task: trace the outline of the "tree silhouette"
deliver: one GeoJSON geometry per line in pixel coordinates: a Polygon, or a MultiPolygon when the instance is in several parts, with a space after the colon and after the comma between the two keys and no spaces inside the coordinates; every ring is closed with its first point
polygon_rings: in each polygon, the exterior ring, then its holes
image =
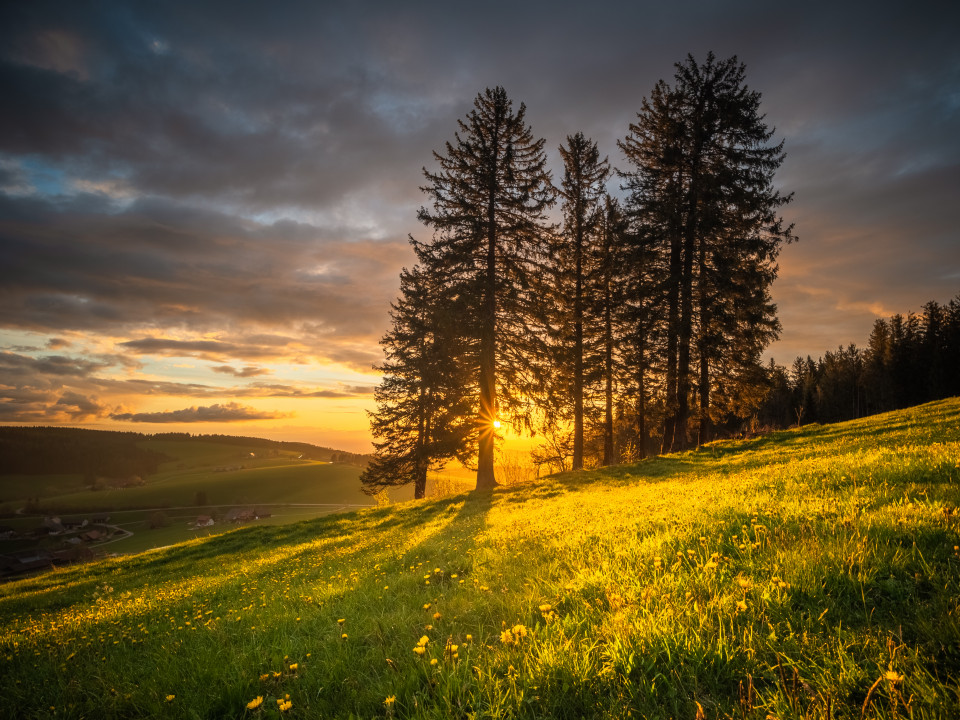
{"type": "Polygon", "coordinates": [[[562,231],[553,237],[550,247],[550,287],[552,338],[551,367],[547,375],[553,390],[550,395],[564,420],[573,420],[572,470],[582,469],[584,462],[584,406],[585,386],[598,379],[603,369],[597,357],[596,346],[602,339],[601,318],[593,314],[595,307],[591,300],[602,289],[595,284],[601,279],[597,274],[600,262],[597,232],[601,221],[606,179],[611,175],[607,158],[601,159],[597,144],[579,132],[566,138],[567,145],[558,148],[564,164],[564,174],[559,193],[562,199],[563,221],[562,231]]]}
{"type": "Polygon", "coordinates": [[[662,447],[666,452],[687,446],[692,397],[698,397],[699,441],[711,439],[711,393],[726,390],[728,402],[738,394],[729,388],[743,389],[759,368],[759,353],[779,330],[768,289],[777,273],[775,259],[783,242],[793,241],[792,226],[785,228],[776,211],[791,199],[773,188],[773,175],[784,159],[783,144],[769,145],[772,134],[759,111],[760,95],[745,86],[745,66],[734,57],[719,62],[711,52],[702,65],[691,56],[676,66],[675,85],[658,82],[626,138],[618,143],[633,168],[622,173],[634,222],[641,227],[641,236],[656,238],[665,274],[659,293],[664,315],[665,418],[662,447]]]}
{"type": "Polygon", "coordinates": [[[478,432],[477,489],[495,486],[494,459],[496,428],[501,414],[518,425],[530,422],[530,404],[536,379],[532,364],[541,340],[533,329],[539,302],[537,290],[545,237],[549,230],[544,211],[553,204],[555,196],[546,167],[543,139],[535,139],[526,121],[523,103],[515,113],[504,89],[497,87],[479,94],[465,120],[458,121],[459,130],[441,153],[433,153],[440,170],[433,172],[423,169],[427,184],[421,188],[432,204],[419,210],[418,219],[433,230],[433,238],[418,251],[431,254],[446,286],[463,301],[463,314],[458,327],[477,349],[467,356],[476,380],[478,395],[476,427],[478,432]]]}
{"type": "Polygon", "coordinates": [[[470,356],[456,328],[460,316],[459,301],[438,280],[435,274],[418,267],[401,273],[401,296],[392,307],[392,327],[381,341],[386,361],[378,368],[385,376],[375,391],[376,410],[370,413],[375,455],[360,477],[364,491],[373,494],[386,487],[414,483],[415,498],[424,498],[428,471],[453,457],[465,457],[475,445],[475,427],[467,419],[472,414],[471,379],[465,372],[464,358],[470,356]]]}

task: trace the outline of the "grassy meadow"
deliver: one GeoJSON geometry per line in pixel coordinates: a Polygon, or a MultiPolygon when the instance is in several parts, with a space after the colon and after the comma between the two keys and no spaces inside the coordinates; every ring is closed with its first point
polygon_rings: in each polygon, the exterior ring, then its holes
{"type": "Polygon", "coordinates": [[[0,670],[4,710],[8,717],[331,718],[795,718],[957,718],[960,710],[960,398],[835,426],[808,426],[747,441],[716,443],[695,451],[592,472],[570,473],[498,489],[375,508],[274,527],[259,525],[146,553],[76,566],[0,586],[0,670]]]}

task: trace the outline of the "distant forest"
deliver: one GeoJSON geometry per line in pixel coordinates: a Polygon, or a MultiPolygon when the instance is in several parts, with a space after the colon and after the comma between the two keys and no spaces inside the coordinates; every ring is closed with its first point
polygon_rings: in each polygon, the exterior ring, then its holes
{"type": "Polygon", "coordinates": [[[789,369],[772,363],[767,368],[765,400],[754,417],[761,426],[781,428],[797,424],[838,422],[954,396],[960,396],[960,294],[945,305],[932,301],[923,306],[922,313],[897,314],[888,319],[876,319],[865,350],[852,344],[827,353],[817,360],[798,357],[789,369]]]}
{"type": "Polygon", "coordinates": [[[161,463],[175,459],[161,452],[141,447],[137,444],[148,441],[203,442],[297,452],[307,459],[349,463],[362,466],[368,460],[368,456],[303,443],[275,441],[259,438],[222,435],[192,435],[188,433],[172,433],[148,434],[55,427],[0,427],[0,475],[14,474],[31,475],[66,474],[81,474],[90,479],[97,477],[122,478],[133,476],[145,477],[156,473],[161,463]]]}

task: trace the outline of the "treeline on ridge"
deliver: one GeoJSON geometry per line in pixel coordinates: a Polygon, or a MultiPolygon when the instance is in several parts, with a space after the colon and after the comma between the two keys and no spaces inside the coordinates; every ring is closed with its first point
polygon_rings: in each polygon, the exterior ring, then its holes
{"type": "Polygon", "coordinates": [[[767,394],[755,417],[761,426],[781,428],[796,424],[838,422],[960,395],[960,295],[943,305],[931,301],[925,304],[921,314],[910,313],[876,320],[865,350],[852,344],[830,352],[816,360],[798,357],[789,369],[771,362],[767,369],[767,394]]]}
{"type": "Polygon", "coordinates": [[[164,433],[152,434],[57,427],[26,426],[22,427],[0,427],[0,474],[44,475],[51,474],[81,474],[90,479],[97,477],[122,478],[133,476],[145,477],[156,473],[161,463],[176,459],[162,452],[142,447],[138,443],[151,440],[206,443],[261,448],[277,451],[295,452],[307,459],[338,462],[362,466],[369,460],[369,456],[299,442],[277,441],[260,438],[223,435],[194,435],[187,433],[164,433]]]}
{"type": "Polygon", "coordinates": [[[136,444],[150,437],[136,432],[117,432],[57,427],[0,427],[0,475],[12,474],[35,475],[60,474],[81,474],[91,480],[98,476],[117,478],[133,476],[145,476],[155,473],[161,463],[173,459],[160,452],[140,447],[136,444]]]}

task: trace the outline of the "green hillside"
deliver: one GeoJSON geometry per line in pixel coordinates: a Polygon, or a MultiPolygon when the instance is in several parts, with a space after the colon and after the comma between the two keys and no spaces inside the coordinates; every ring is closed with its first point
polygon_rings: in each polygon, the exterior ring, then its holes
{"type": "Polygon", "coordinates": [[[0,427],[0,502],[8,511],[24,506],[31,497],[37,512],[58,513],[109,509],[114,510],[196,504],[196,492],[205,492],[210,504],[229,504],[249,496],[250,502],[371,503],[360,491],[358,479],[364,456],[311,445],[232,436],[193,436],[182,434],[146,435],[67,428],[0,427]],[[342,458],[349,459],[350,463],[329,462],[342,458]]]}
{"type": "Polygon", "coordinates": [[[371,509],[276,527],[252,527],[139,555],[68,568],[0,586],[0,663],[6,705],[19,717],[249,717],[612,718],[957,718],[960,710],[960,398],[840,425],[812,426],[600,471],[563,475],[494,491],[371,509]]]}

